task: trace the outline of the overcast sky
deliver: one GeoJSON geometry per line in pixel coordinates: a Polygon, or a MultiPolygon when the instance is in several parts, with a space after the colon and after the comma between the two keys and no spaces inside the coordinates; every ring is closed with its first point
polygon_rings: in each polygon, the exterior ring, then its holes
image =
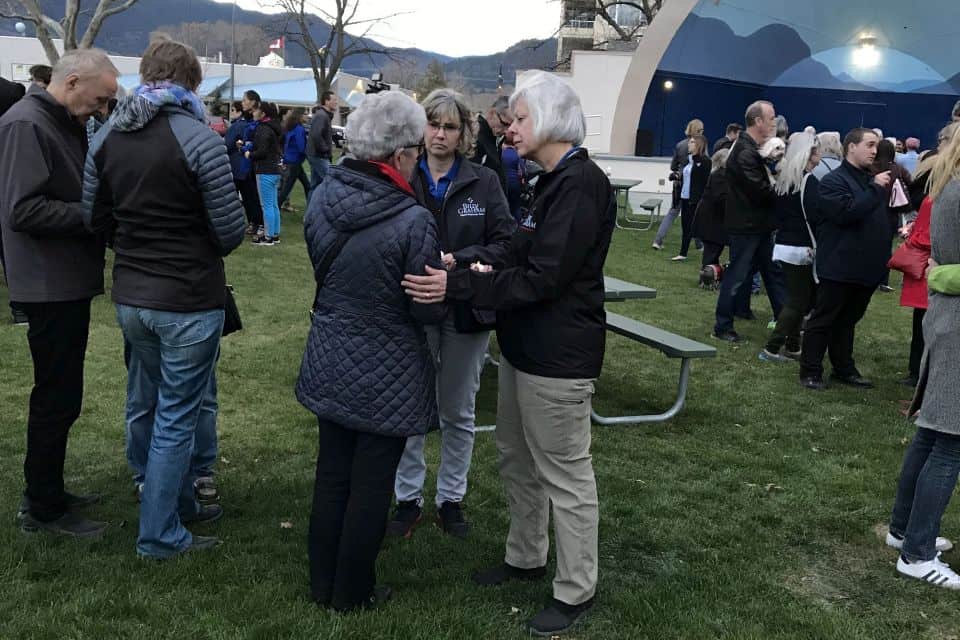
{"type": "MultiPolygon", "coordinates": [[[[469,55],[485,55],[498,52],[523,39],[550,37],[559,26],[560,16],[559,2],[554,0],[396,0],[360,0],[358,16],[375,17],[402,12],[387,23],[376,26],[369,36],[385,45],[400,47],[413,47],[457,57],[469,55]]],[[[237,0],[238,6],[248,10],[275,12],[270,0],[237,0]]],[[[333,0],[307,0],[315,6],[328,9],[333,6],[333,0]]],[[[215,0],[226,4],[233,0],[215,0]]]]}

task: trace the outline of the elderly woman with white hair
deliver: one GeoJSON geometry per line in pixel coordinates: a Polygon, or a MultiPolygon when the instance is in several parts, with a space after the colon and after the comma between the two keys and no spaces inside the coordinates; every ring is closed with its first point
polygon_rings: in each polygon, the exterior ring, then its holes
{"type": "Polygon", "coordinates": [[[568,630],[593,604],[598,572],[598,496],[591,458],[591,400],[604,355],[605,328],[603,267],[614,226],[615,204],[607,177],[581,146],[586,126],[579,97],[566,83],[548,73],[534,73],[523,81],[509,101],[515,119],[510,128],[520,155],[537,162],[547,171],[537,181],[533,203],[513,237],[506,263],[501,269],[475,263],[470,269],[447,272],[428,268],[426,278],[408,274],[403,283],[414,301],[430,302],[443,297],[471,302],[475,307],[496,310],[497,337],[502,352],[496,437],[500,471],[508,498],[510,521],[504,562],[472,576],[480,585],[496,585],[512,580],[533,580],[545,576],[549,548],[548,523],[552,503],[557,551],[557,567],[551,603],[528,622],[531,633],[548,636],[568,630]]]}
{"type": "Polygon", "coordinates": [[[820,156],[820,160],[817,166],[812,171],[813,176],[818,180],[822,180],[823,177],[840,166],[844,155],[840,134],[834,130],[817,134],[820,156]]]}
{"type": "Polygon", "coordinates": [[[423,274],[426,265],[441,268],[438,232],[432,214],[417,203],[410,182],[417,167],[426,121],[422,107],[396,91],[367,96],[347,122],[346,139],[351,156],[332,168],[312,196],[305,218],[305,237],[317,284],[310,330],[296,390],[298,400],[319,418],[319,449],[308,543],[312,600],[341,612],[375,605],[389,597],[388,587],[375,587],[375,562],[383,539],[396,470],[408,438],[438,427],[434,372],[423,324],[441,322],[446,305],[423,304],[406,296],[400,284],[404,274],[423,274]]]}

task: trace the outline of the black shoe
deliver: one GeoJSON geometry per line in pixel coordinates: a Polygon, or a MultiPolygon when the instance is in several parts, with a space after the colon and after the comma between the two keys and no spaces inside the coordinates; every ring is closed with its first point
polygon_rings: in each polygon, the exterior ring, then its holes
{"type": "Polygon", "coordinates": [[[738,343],[744,342],[744,339],[739,336],[736,331],[730,330],[719,334],[715,332],[711,334],[713,338],[735,344],[738,343]]]}
{"type": "Polygon", "coordinates": [[[537,580],[543,578],[546,574],[546,566],[524,569],[515,567],[506,563],[502,564],[488,569],[478,570],[473,573],[471,578],[474,583],[481,586],[497,586],[512,580],[529,581],[537,580]]]}
{"type": "Polygon", "coordinates": [[[908,376],[904,378],[899,380],[898,379],[898,384],[902,385],[907,387],[914,388],[918,385],[918,377],[908,376]]]}
{"type": "Polygon", "coordinates": [[[832,380],[849,386],[853,386],[859,388],[874,388],[874,384],[869,380],[863,377],[859,374],[845,375],[839,375],[833,372],[830,377],[832,380]]]}
{"type": "Polygon", "coordinates": [[[347,613],[361,609],[373,609],[388,602],[391,598],[393,593],[392,588],[386,585],[375,585],[373,592],[368,598],[357,604],[341,607],[333,606],[334,610],[339,613],[347,613]]]}
{"type": "MultiPolygon", "coordinates": [[[[65,501],[67,510],[77,510],[101,502],[101,497],[99,494],[77,495],[65,491],[65,501]]],[[[30,500],[24,495],[18,509],[17,519],[20,520],[28,513],[30,505],[30,500]]]]}
{"type": "Polygon", "coordinates": [[[28,317],[22,310],[14,308],[12,311],[12,324],[20,326],[25,326],[29,324],[29,320],[28,317]]]}
{"type": "Polygon", "coordinates": [[[211,550],[219,546],[221,542],[219,538],[214,536],[205,536],[193,535],[192,538],[191,546],[185,549],[183,553],[191,553],[199,551],[204,551],[211,550]]]}
{"type": "Polygon", "coordinates": [[[882,285],[884,284],[877,286],[877,290],[884,293],[890,293],[894,291],[894,288],[888,285],[882,285]]]}
{"type": "Polygon", "coordinates": [[[445,501],[443,502],[438,510],[437,517],[438,525],[443,532],[461,539],[466,538],[469,531],[469,524],[465,519],[463,513],[462,503],[445,501]]]}
{"type": "Polygon", "coordinates": [[[810,390],[819,391],[826,390],[828,387],[826,383],[819,377],[809,377],[800,377],[800,385],[805,388],[810,390]]]}
{"type": "Polygon", "coordinates": [[[415,524],[419,523],[422,517],[422,510],[417,500],[398,502],[392,520],[388,523],[387,530],[387,535],[409,539],[412,535],[415,524]]]}
{"type": "Polygon", "coordinates": [[[36,519],[28,511],[20,520],[20,527],[23,532],[32,533],[39,531],[46,531],[56,534],[79,538],[96,538],[102,536],[107,527],[107,523],[90,520],[72,511],[68,511],[58,519],[48,522],[44,522],[36,519]]]}
{"type": "Polygon", "coordinates": [[[594,597],[578,605],[569,605],[554,598],[549,606],[537,613],[528,623],[528,628],[531,634],[535,636],[550,637],[568,631],[581,620],[586,613],[593,606],[594,597]]]}
{"type": "Polygon", "coordinates": [[[207,505],[201,504],[197,513],[193,515],[181,518],[181,522],[185,524],[192,523],[198,524],[205,523],[212,523],[222,518],[224,511],[220,505],[216,504],[211,504],[207,505]]]}

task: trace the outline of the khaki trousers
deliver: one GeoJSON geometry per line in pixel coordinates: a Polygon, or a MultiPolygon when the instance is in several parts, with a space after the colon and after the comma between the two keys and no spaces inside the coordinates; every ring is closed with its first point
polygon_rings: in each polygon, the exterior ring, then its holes
{"type": "Polygon", "coordinates": [[[591,400],[594,390],[593,379],[548,378],[518,371],[503,357],[499,369],[499,391],[496,438],[499,455],[499,472],[504,483],[510,514],[510,525],[506,543],[505,562],[520,569],[545,566],[549,549],[548,526],[549,508],[552,503],[557,553],[557,568],[553,586],[555,599],[575,606],[593,597],[596,589],[598,569],[598,496],[590,454],[591,432],[591,400]]]}

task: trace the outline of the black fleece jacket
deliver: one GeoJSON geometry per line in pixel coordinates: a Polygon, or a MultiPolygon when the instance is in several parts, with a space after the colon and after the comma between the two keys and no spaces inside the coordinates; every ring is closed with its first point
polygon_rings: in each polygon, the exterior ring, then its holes
{"type": "Polygon", "coordinates": [[[253,142],[253,147],[250,153],[250,158],[253,162],[255,174],[281,174],[281,126],[278,120],[273,119],[260,122],[254,133],[253,142]]]}
{"type": "Polygon", "coordinates": [[[461,269],[448,274],[447,296],[455,300],[470,300],[476,307],[496,309],[497,313],[497,334],[502,353],[512,366],[526,373],[555,378],[596,378],[600,374],[605,345],[605,326],[603,269],[614,226],[616,205],[607,176],[588,156],[586,150],[578,149],[537,180],[534,203],[512,238],[506,267],[486,274],[461,269]]]}

